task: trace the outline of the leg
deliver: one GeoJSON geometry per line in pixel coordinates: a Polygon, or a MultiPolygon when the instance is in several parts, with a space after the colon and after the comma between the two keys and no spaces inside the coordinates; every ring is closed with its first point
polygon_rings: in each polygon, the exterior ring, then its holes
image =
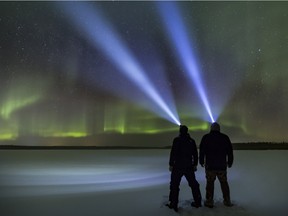
{"type": "Polygon", "coordinates": [[[207,182],[206,187],[206,197],[205,206],[210,207],[212,208],[214,204],[214,200],[213,202],[214,196],[214,182],[216,178],[216,172],[214,171],[206,170],[206,178],[207,182]]]}
{"type": "Polygon", "coordinates": [[[191,187],[193,199],[194,199],[194,203],[192,203],[192,206],[196,207],[200,207],[201,205],[202,198],[200,190],[200,186],[198,182],[195,177],[195,174],[193,170],[187,170],[185,173],[185,177],[187,180],[190,187],[191,187]]]}
{"type": "Polygon", "coordinates": [[[220,183],[223,196],[224,201],[224,205],[228,206],[232,206],[230,198],[230,192],[229,185],[227,179],[227,171],[221,171],[217,172],[217,177],[220,183]]]}
{"type": "Polygon", "coordinates": [[[170,189],[169,199],[171,208],[177,208],[178,203],[179,191],[180,190],[179,188],[182,176],[183,176],[182,172],[173,169],[171,174],[170,189]]]}

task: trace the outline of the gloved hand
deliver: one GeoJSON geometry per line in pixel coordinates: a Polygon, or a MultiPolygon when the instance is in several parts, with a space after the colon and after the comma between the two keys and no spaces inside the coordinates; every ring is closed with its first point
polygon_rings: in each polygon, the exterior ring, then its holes
{"type": "Polygon", "coordinates": [[[227,167],[230,168],[232,167],[232,164],[227,164],[227,167]]]}
{"type": "Polygon", "coordinates": [[[169,166],[169,171],[172,172],[173,168],[173,166],[169,166]]]}
{"type": "Polygon", "coordinates": [[[197,166],[194,166],[193,169],[195,173],[197,170],[197,166]]]}
{"type": "Polygon", "coordinates": [[[199,164],[203,167],[205,167],[205,165],[203,164],[199,164]]]}

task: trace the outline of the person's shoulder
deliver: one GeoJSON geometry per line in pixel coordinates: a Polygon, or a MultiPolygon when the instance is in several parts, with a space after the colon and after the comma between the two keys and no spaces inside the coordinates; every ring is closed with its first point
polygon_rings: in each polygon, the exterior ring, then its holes
{"type": "Polygon", "coordinates": [[[189,142],[197,144],[196,143],[195,139],[191,138],[193,137],[190,137],[188,138],[189,142]]]}
{"type": "Polygon", "coordinates": [[[200,144],[201,145],[205,144],[207,141],[208,140],[209,140],[210,135],[208,132],[206,135],[205,133],[202,137],[200,144]]]}
{"type": "Polygon", "coordinates": [[[186,137],[190,140],[196,141],[190,136],[189,132],[186,137]]]}
{"type": "Polygon", "coordinates": [[[220,132],[220,134],[224,137],[229,139],[229,136],[227,134],[220,132]]]}
{"type": "Polygon", "coordinates": [[[203,135],[202,139],[204,139],[212,135],[209,133],[207,133],[203,135]]]}
{"type": "Polygon", "coordinates": [[[222,139],[227,141],[227,143],[230,143],[231,142],[229,136],[227,134],[223,133],[221,133],[222,139]]]}
{"type": "Polygon", "coordinates": [[[173,141],[175,142],[179,140],[181,138],[178,136],[176,137],[174,137],[173,141]]]}

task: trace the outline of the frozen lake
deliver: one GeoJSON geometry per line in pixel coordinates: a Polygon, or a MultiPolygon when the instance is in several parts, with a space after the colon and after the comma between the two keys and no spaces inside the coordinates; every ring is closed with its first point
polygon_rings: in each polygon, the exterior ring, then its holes
{"type": "MultiPolygon", "coordinates": [[[[170,175],[168,168],[169,150],[26,150],[0,150],[0,211],[3,216],[53,216],[57,215],[68,216],[88,216],[92,215],[111,216],[117,215],[150,216],[174,215],[177,214],[162,205],[168,199],[170,175]]],[[[275,214],[279,215],[287,215],[288,209],[288,201],[287,197],[288,191],[288,175],[286,169],[288,162],[288,151],[275,150],[257,151],[234,151],[235,157],[235,164],[228,172],[232,200],[236,205],[230,209],[222,205],[222,196],[219,183],[215,181],[215,197],[216,205],[214,209],[203,208],[196,209],[189,206],[192,198],[191,192],[184,177],[182,181],[180,195],[180,205],[184,210],[179,214],[184,215],[232,215],[236,216],[269,215],[275,214]]],[[[203,167],[198,167],[196,175],[201,187],[202,196],[205,197],[205,173],[203,167]]]]}

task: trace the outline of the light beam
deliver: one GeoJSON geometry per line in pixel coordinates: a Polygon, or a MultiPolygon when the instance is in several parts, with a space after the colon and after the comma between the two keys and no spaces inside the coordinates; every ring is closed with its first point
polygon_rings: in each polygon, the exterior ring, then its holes
{"type": "Polygon", "coordinates": [[[173,2],[157,2],[158,7],[163,21],[165,24],[166,29],[170,38],[174,45],[178,55],[180,63],[184,65],[186,70],[196,89],[207,112],[212,122],[215,122],[212,113],[208,99],[205,91],[195,57],[191,47],[190,41],[188,37],[184,23],[177,8],[177,5],[173,2]]]}
{"type": "Polygon", "coordinates": [[[84,35],[97,49],[101,49],[105,55],[109,57],[114,64],[119,68],[122,73],[138,86],[141,90],[143,92],[165,112],[167,116],[167,120],[171,121],[176,124],[180,125],[177,114],[172,112],[170,108],[159,94],[146,75],[144,71],[133,55],[129,50],[125,44],[113,29],[113,27],[106,20],[100,10],[97,9],[94,4],[92,5],[86,4],[82,2],[77,4],[74,3],[70,4],[65,3],[63,6],[64,9],[67,14],[77,26],[79,30],[85,33],[84,35]]]}

